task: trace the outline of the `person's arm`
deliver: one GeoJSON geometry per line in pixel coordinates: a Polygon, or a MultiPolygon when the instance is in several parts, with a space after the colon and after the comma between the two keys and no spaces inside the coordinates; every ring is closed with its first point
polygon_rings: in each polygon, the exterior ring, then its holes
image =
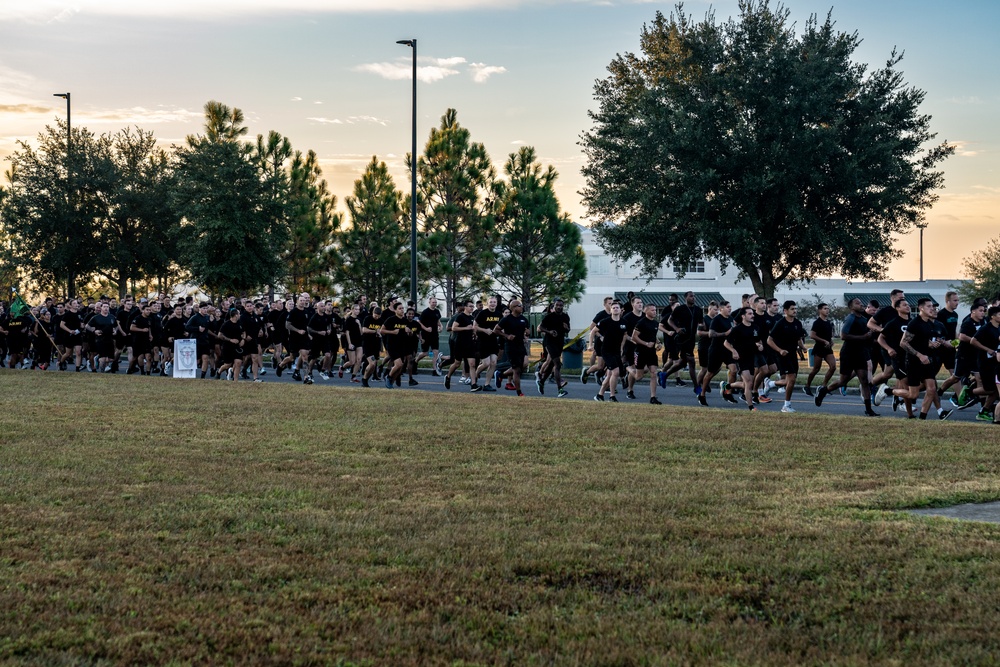
{"type": "Polygon", "coordinates": [[[723,342],[724,347],[730,351],[734,360],[739,360],[739,355],[735,348],[731,344],[727,337],[723,342]]]}
{"type": "Polygon", "coordinates": [[[915,336],[908,330],[903,336],[900,347],[908,353],[916,357],[920,362],[920,363],[925,365],[929,363],[929,358],[916,350],[911,343],[915,336]]]}
{"type": "Polygon", "coordinates": [[[875,332],[880,333],[885,329],[875,321],[875,317],[870,317],[867,323],[867,328],[871,331],[875,332]]]}
{"type": "Polygon", "coordinates": [[[784,349],[779,347],[775,342],[772,336],[768,336],[767,341],[767,345],[775,351],[781,356],[787,356],[788,351],[784,349]]]}
{"type": "Polygon", "coordinates": [[[878,345],[884,349],[890,357],[896,357],[896,352],[888,343],[885,338],[884,333],[883,333],[878,336],[877,341],[878,345]]]}

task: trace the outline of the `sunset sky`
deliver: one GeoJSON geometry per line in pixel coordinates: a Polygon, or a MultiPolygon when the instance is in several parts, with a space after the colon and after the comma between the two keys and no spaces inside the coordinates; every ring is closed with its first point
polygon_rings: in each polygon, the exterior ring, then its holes
{"type": "MultiPolygon", "coordinates": [[[[73,123],[103,134],[133,124],[152,131],[166,147],[201,129],[203,104],[211,98],[244,110],[251,135],[275,130],[290,138],[295,149],[316,151],[342,212],[343,200],[373,154],[388,162],[400,190],[409,188],[402,160],[410,148],[411,50],[394,42],[417,37],[419,61],[418,142],[420,146],[448,107],[457,109],[459,121],[486,147],[498,168],[519,145],[534,145],[541,160],[560,172],[557,190],[564,209],[582,224],[590,224],[577,193],[582,187],[580,133],[589,128],[588,110],[594,108],[593,86],[615,54],[638,50],[639,31],[659,10],[669,15],[673,4],[618,0],[548,0],[489,2],[482,0],[83,0],[1,0],[0,5],[0,157],[4,171],[17,139],[33,141],[45,125],[65,116],[65,102],[51,94],[71,91],[73,123]]],[[[939,139],[956,143],[957,154],[945,163],[946,186],[925,231],[925,278],[958,278],[962,258],[999,233],[996,216],[1000,211],[1000,131],[997,126],[1000,5],[996,0],[957,0],[947,4],[925,0],[793,0],[787,4],[799,26],[814,12],[824,16],[832,9],[838,29],[858,32],[864,41],[855,58],[878,68],[896,47],[906,54],[901,66],[907,82],[928,93],[922,111],[931,115],[939,139]]],[[[891,278],[905,280],[919,277],[916,233],[898,240],[904,255],[890,266],[891,278]]],[[[700,20],[711,5],[720,21],[737,13],[737,0],[710,3],[688,0],[684,9],[700,20]]]]}

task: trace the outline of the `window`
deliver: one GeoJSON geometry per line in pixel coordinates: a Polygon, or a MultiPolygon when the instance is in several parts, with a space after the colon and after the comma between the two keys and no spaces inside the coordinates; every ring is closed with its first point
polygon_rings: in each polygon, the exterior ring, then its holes
{"type": "MultiPolygon", "coordinates": [[[[703,260],[698,260],[689,262],[685,270],[685,274],[703,274],[706,272],[705,263],[703,260]]],[[[677,273],[676,269],[674,273],[677,273]]]]}
{"type": "Polygon", "coordinates": [[[590,255],[589,260],[588,271],[589,275],[610,275],[610,262],[608,256],[604,255],[590,255]]]}

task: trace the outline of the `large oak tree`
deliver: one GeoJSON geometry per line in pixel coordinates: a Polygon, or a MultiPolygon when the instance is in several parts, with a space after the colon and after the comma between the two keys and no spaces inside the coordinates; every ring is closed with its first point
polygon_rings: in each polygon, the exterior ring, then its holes
{"type": "Polygon", "coordinates": [[[606,220],[595,229],[602,246],[619,259],[638,257],[645,271],[652,273],[668,259],[675,267],[686,267],[691,259],[711,257],[735,266],[761,295],[772,296],[776,286],[834,273],[857,279],[881,279],[893,250],[893,238],[922,222],[944,180],[936,166],[954,151],[947,143],[931,144],[930,117],[918,111],[925,93],[906,85],[897,67],[902,57],[893,51],[883,68],[871,70],[852,59],[860,36],[837,31],[829,15],[823,23],[811,17],[799,36],[785,8],[772,9],[768,1],[741,0],[738,17],[719,24],[711,13],[697,23],[679,7],[666,19],[660,12],[641,34],[641,54],[618,55],[609,66],[610,77],[596,83],[595,96],[600,108],[590,113],[595,126],[581,137],[586,154],[584,201],[591,213],[606,220]]]}

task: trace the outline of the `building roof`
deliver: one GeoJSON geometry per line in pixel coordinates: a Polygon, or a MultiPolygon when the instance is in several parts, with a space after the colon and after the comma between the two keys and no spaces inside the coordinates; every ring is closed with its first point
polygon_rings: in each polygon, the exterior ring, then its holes
{"type": "MultiPolygon", "coordinates": [[[[844,304],[848,305],[852,299],[857,298],[861,300],[863,304],[867,304],[872,300],[878,301],[880,307],[884,307],[892,305],[890,301],[890,293],[844,293],[844,304]]],[[[928,293],[910,293],[906,295],[906,299],[910,306],[915,309],[917,305],[918,300],[924,298],[929,298],[933,299],[932,295],[928,293]]]]}
{"type": "MultiPolygon", "coordinates": [[[[636,292],[636,296],[642,297],[644,304],[653,304],[660,308],[665,307],[669,305],[669,298],[671,294],[677,294],[680,300],[683,300],[683,293],[669,292],[636,292]]],[[[720,302],[724,299],[719,292],[693,292],[695,297],[695,302],[698,307],[705,308],[708,306],[710,301],[720,302]]],[[[613,296],[624,304],[627,304],[627,292],[618,292],[616,291],[613,296]]]]}

